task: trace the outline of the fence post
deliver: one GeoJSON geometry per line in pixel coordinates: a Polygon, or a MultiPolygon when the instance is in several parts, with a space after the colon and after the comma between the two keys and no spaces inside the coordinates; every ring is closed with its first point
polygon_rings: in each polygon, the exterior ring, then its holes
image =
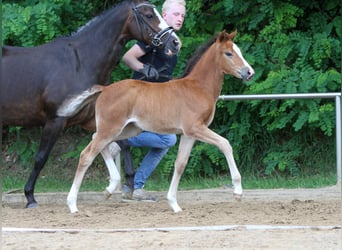
{"type": "Polygon", "coordinates": [[[341,185],[341,171],[342,167],[341,162],[341,121],[341,104],[340,100],[341,96],[336,95],[335,100],[336,120],[336,154],[337,174],[337,184],[340,185],[341,185]]]}

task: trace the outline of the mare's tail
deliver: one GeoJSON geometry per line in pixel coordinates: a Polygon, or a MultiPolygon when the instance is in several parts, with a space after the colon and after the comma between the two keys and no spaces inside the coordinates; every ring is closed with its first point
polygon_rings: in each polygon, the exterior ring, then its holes
{"type": "Polygon", "coordinates": [[[104,86],[98,85],[94,85],[94,86],[84,91],[80,94],[75,96],[73,96],[65,100],[58,109],[57,111],[57,115],[63,117],[71,117],[78,113],[84,106],[91,102],[95,101],[100,93],[102,92],[104,86]]]}

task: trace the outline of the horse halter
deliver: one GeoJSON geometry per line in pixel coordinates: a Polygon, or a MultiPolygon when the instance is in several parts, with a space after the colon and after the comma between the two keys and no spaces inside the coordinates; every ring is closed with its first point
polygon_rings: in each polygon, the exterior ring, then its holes
{"type": "Polygon", "coordinates": [[[164,41],[168,41],[174,31],[173,27],[168,27],[160,31],[154,35],[153,33],[154,31],[151,25],[144,20],[144,19],[138,11],[138,8],[145,6],[155,9],[155,5],[145,2],[132,7],[132,8],[137,25],[140,34],[142,34],[142,31],[141,24],[148,33],[149,37],[153,38],[152,39],[152,45],[156,47],[158,47],[164,44],[163,40],[162,40],[166,35],[167,37],[164,41]]]}

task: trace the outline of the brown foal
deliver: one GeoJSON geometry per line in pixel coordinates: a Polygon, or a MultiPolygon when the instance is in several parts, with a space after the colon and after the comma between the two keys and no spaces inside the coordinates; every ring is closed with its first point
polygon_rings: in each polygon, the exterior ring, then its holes
{"type": "MultiPolygon", "coordinates": [[[[254,74],[254,70],[243,57],[237,45],[233,42],[236,32],[229,34],[222,30],[212,41],[197,59],[195,64],[191,67],[183,78],[175,79],[163,84],[157,84],[131,79],[123,80],[108,86],[97,86],[87,91],[81,96],[73,97],[59,109],[59,114],[66,116],[76,112],[88,102],[96,101],[96,131],[92,140],[81,153],[78,166],[72,186],[67,199],[68,205],[71,212],[77,212],[77,194],[85,173],[97,155],[109,146],[111,142],[134,136],[143,131],[152,131],[158,133],[175,133],[181,135],[178,152],[174,167],[174,172],[167,196],[168,202],[175,213],[182,210],[178,204],[176,195],[181,176],[186,166],[192,148],[196,140],[208,143],[217,146],[225,156],[228,163],[234,188],[233,193],[236,198],[240,199],[242,195],[241,177],[235,162],[231,145],[228,140],[217,134],[208,128],[214,117],[216,103],[220,94],[225,74],[229,74],[244,80],[250,80],[254,74]]],[[[112,177],[111,189],[106,191],[112,193],[120,181],[120,175],[113,162],[107,166],[112,177]]]]}

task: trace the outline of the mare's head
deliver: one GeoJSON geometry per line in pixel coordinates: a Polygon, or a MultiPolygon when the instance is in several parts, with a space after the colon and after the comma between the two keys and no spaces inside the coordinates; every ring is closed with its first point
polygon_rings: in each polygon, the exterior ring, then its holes
{"type": "Polygon", "coordinates": [[[145,43],[164,48],[165,53],[170,56],[177,53],[180,48],[180,41],[173,29],[174,28],[169,27],[165,21],[153,5],[147,1],[141,0],[134,0],[131,13],[132,17],[132,21],[128,22],[128,28],[133,37],[137,38],[145,43]]]}
{"type": "Polygon", "coordinates": [[[254,75],[254,70],[243,57],[241,52],[237,45],[233,42],[237,32],[236,31],[229,34],[225,31],[221,31],[218,35],[216,39],[215,45],[219,53],[222,58],[220,61],[221,65],[220,64],[223,73],[232,75],[236,77],[247,81],[251,79],[254,75]]]}

